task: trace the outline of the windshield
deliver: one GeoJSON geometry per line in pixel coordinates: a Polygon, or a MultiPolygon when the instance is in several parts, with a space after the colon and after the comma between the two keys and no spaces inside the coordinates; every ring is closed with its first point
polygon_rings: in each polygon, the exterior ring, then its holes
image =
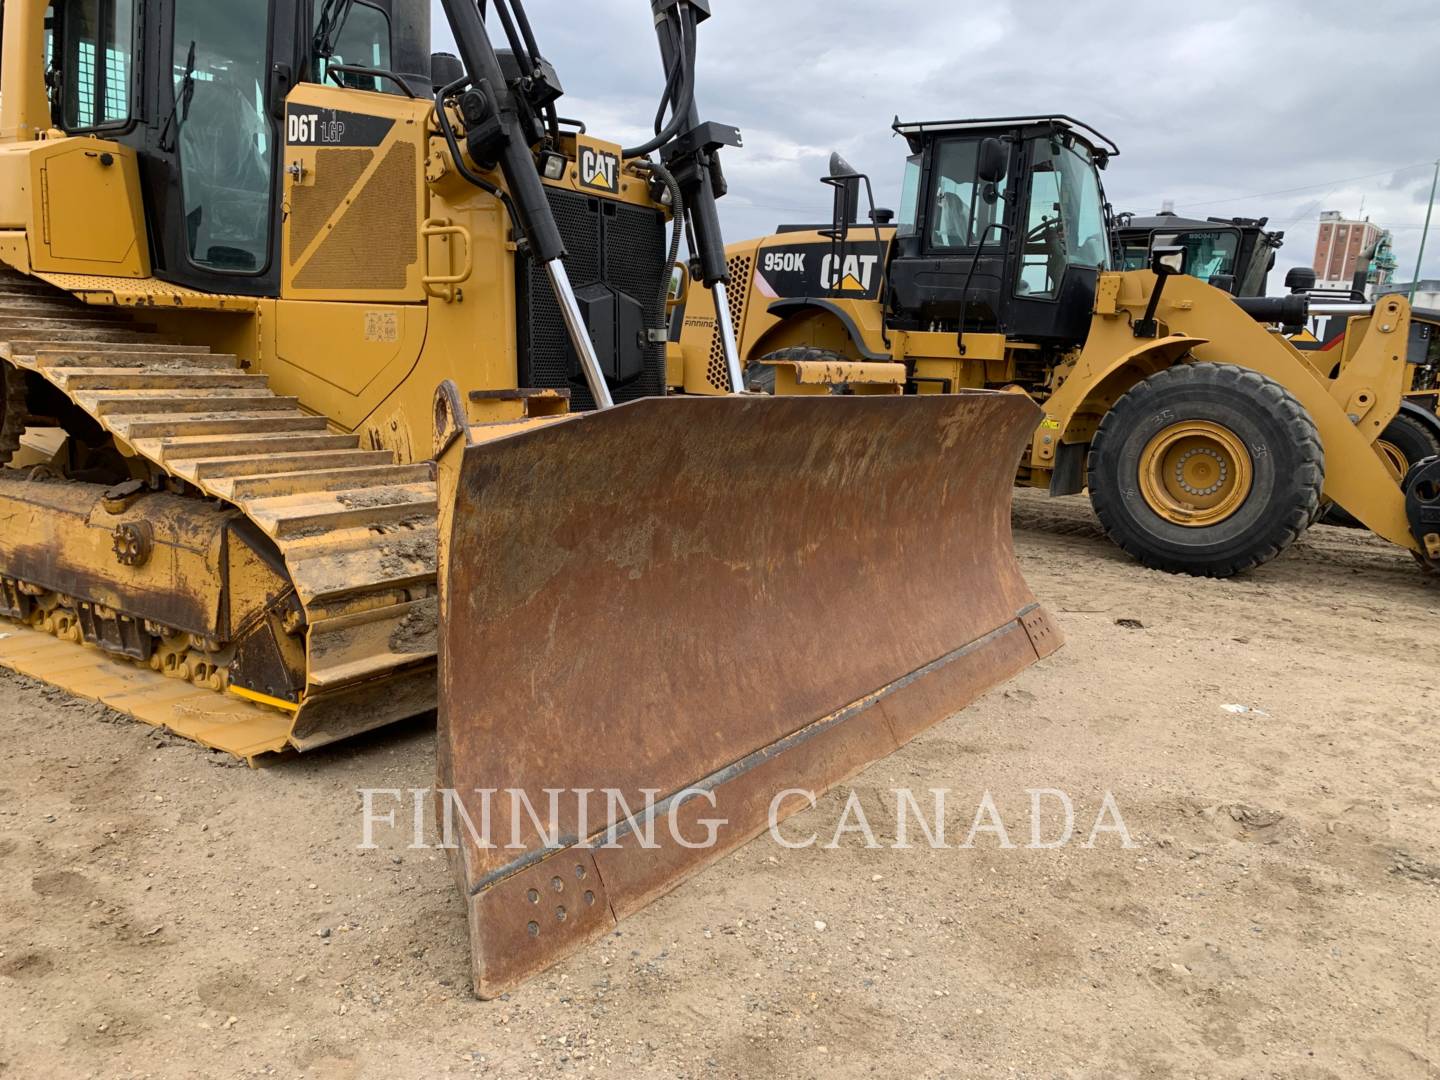
{"type": "Polygon", "coordinates": [[[1104,201],[1096,167],[1087,148],[1080,143],[1068,144],[1049,135],[1033,139],[1031,184],[1017,293],[1034,298],[1054,298],[1065,270],[1071,265],[1109,269],[1110,255],[1104,201]]]}
{"type": "Polygon", "coordinates": [[[1179,233],[1156,233],[1153,242],[1153,246],[1183,246],[1186,252],[1185,273],[1206,282],[1215,275],[1233,274],[1240,240],[1234,232],[1217,230],[1179,233]]]}

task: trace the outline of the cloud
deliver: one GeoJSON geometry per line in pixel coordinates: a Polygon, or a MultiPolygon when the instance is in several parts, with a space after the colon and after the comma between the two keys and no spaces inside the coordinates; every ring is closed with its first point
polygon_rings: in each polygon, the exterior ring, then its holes
{"type": "MultiPolygon", "coordinates": [[[[1187,214],[1262,217],[1288,232],[1278,269],[1310,262],[1320,210],[1361,211],[1393,231],[1403,279],[1413,270],[1437,146],[1432,105],[1440,93],[1440,68],[1434,63],[1433,5],[1425,0],[1391,0],[1383,10],[1334,0],[1231,0],[1192,6],[1058,0],[997,0],[985,6],[909,0],[722,0],[701,29],[699,99],[705,117],[741,126],[747,146],[724,157],[731,190],[721,207],[730,239],[771,231],[780,222],[828,217],[829,193],[818,181],[834,148],[875,180],[877,201],[894,207],[905,149],[890,133],[890,120],[1062,112],[1084,120],[1116,140],[1122,151],[1104,177],[1115,208],[1152,213],[1167,199],[1187,214]]],[[[546,57],[556,64],[568,93],[562,109],[612,138],[631,138],[649,129],[662,78],[648,5],[640,0],[528,0],[526,6],[546,57]]],[[[1424,275],[1440,278],[1440,240],[1431,236],[1424,275]]],[[[449,37],[439,3],[434,4],[437,48],[449,37]]]]}

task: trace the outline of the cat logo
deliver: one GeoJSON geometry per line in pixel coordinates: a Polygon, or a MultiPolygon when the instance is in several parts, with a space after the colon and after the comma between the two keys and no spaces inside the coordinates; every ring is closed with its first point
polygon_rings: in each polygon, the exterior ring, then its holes
{"type": "Polygon", "coordinates": [[[869,293],[872,288],[875,268],[879,261],[879,255],[863,254],[849,254],[839,258],[827,254],[822,261],[820,270],[822,287],[841,292],[869,293]]]}
{"type": "Polygon", "coordinates": [[[579,175],[581,186],[603,191],[613,194],[618,194],[620,189],[619,180],[620,157],[614,153],[589,147],[582,147],[579,156],[579,175]]]}

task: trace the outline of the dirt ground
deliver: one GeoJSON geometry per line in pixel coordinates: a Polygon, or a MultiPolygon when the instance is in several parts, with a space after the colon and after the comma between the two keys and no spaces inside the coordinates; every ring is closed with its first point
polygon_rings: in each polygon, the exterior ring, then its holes
{"type": "MultiPolygon", "coordinates": [[[[441,852],[407,850],[408,831],[377,830],[378,850],[360,851],[359,788],[424,788],[432,782],[433,729],[424,722],[255,771],[11,676],[0,682],[0,1076],[408,1077],[413,1076],[1283,1078],[1440,1077],[1440,679],[1434,663],[1440,583],[1423,581],[1409,559],[1362,535],[1321,527],[1279,562],[1236,582],[1194,581],[1141,570],[1107,545],[1083,501],[1024,498],[1017,505],[1017,543],[1028,578],[1069,635],[1066,649],[932,730],[784,826],[786,836],[829,838],[853,789],[881,847],[848,832],[837,849],[788,850],[763,836],[507,999],[483,1004],[469,997],[464,915],[441,852]],[[895,849],[895,788],[946,788],[951,844],[961,843],[987,790],[1017,847],[983,832],[970,850],[895,849]],[[1079,837],[1066,847],[1030,850],[1030,788],[1056,788],[1072,798],[1079,837]],[[1082,845],[1110,791],[1135,847],[1112,831],[1082,845]]],[[[1047,798],[1042,840],[1061,829],[1058,800],[1047,798]]]]}

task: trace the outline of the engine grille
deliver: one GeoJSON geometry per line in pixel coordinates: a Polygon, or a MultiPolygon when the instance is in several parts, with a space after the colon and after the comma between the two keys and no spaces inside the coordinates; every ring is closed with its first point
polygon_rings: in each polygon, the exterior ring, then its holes
{"type": "MultiPolygon", "coordinates": [[[[660,288],[671,272],[665,262],[666,222],[659,210],[634,206],[547,187],[549,201],[568,252],[566,267],[576,291],[600,282],[640,303],[650,325],[664,326],[660,288]]],[[[517,259],[517,325],[519,329],[519,379],[521,387],[569,389],[574,410],[590,410],[596,406],[581,374],[554,292],[543,268],[530,259],[517,259]]],[[[644,353],[641,373],[623,385],[610,387],[616,402],[664,394],[666,386],[666,353],[664,343],[636,343],[634,347],[644,353]]]]}

